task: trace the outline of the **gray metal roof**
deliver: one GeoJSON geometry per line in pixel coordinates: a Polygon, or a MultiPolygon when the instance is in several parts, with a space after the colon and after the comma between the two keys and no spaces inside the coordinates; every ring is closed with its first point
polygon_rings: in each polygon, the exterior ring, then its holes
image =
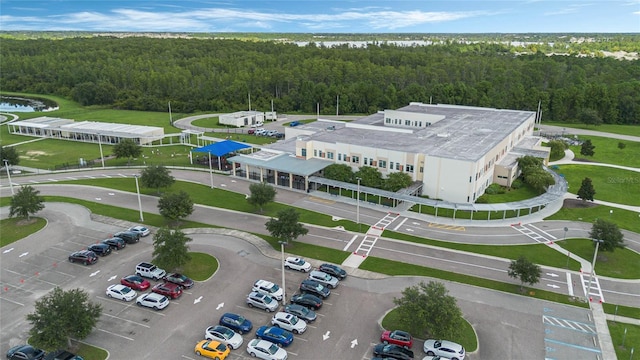
{"type": "Polygon", "coordinates": [[[88,134],[123,137],[149,137],[147,136],[161,137],[164,133],[164,128],[160,127],[101,122],[87,121],[82,121],[76,122],[70,119],[54,118],[44,116],[41,117],[13,122],[9,124],[13,126],[22,126],[80,133],[88,134]]]}
{"type": "Polygon", "coordinates": [[[311,175],[319,171],[332,164],[334,162],[317,159],[312,159],[306,160],[284,153],[275,153],[262,150],[258,152],[247,155],[236,155],[226,160],[233,163],[238,163],[256,167],[275,170],[281,172],[286,172],[298,175],[307,176],[311,175]]]}

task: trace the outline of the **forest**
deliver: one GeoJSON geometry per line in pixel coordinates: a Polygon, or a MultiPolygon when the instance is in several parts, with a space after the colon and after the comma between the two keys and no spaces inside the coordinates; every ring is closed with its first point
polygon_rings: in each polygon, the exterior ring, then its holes
{"type": "Polygon", "coordinates": [[[335,114],[339,96],[339,114],[368,114],[388,108],[398,108],[414,101],[536,111],[540,102],[544,121],[574,122],[595,117],[608,124],[640,124],[640,60],[619,60],[611,57],[562,55],[550,56],[541,51],[517,54],[509,46],[498,43],[469,43],[447,42],[429,46],[399,46],[382,43],[360,48],[343,45],[326,47],[311,43],[305,46],[271,41],[251,41],[234,39],[117,37],[102,36],[53,39],[2,39],[1,77],[2,91],[58,95],[73,99],[84,105],[105,105],[120,109],[166,111],[169,101],[173,111],[182,113],[248,110],[248,98],[250,93],[252,110],[269,111],[273,107],[279,113],[315,113],[318,105],[321,114],[335,114]]]}

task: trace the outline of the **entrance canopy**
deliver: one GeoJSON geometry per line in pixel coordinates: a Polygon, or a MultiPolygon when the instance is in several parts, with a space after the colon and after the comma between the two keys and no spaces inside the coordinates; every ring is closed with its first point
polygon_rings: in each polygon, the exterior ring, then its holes
{"type": "Polygon", "coordinates": [[[223,140],[225,141],[216,142],[203,147],[198,148],[191,150],[194,152],[210,153],[211,155],[221,156],[237,151],[237,150],[252,147],[242,143],[229,140],[223,140]]]}

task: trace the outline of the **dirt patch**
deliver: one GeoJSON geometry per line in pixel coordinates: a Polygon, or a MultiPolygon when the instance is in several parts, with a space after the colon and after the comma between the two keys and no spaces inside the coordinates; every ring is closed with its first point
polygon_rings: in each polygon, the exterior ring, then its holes
{"type": "Polygon", "coordinates": [[[565,199],[563,204],[563,208],[575,209],[578,208],[592,208],[597,206],[599,205],[592,202],[579,200],[580,199],[565,199]]]}
{"type": "Polygon", "coordinates": [[[24,226],[36,223],[37,221],[37,219],[36,218],[32,218],[28,220],[27,219],[23,219],[16,222],[16,225],[19,226],[24,226]]]}
{"type": "Polygon", "coordinates": [[[574,158],[573,161],[580,162],[585,162],[589,163],[596,162],[596,161],[592,159],[580,158],[574,158]]]}

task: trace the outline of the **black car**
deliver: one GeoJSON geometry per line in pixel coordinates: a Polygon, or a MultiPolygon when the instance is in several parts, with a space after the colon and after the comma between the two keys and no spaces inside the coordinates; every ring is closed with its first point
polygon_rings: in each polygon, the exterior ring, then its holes
{"type": "Polygon", "coordinates": [[[139,242],[140,236],[140,234],[138,233],[127,231],[124,231],[116,233],[112,236],[117,237],[123,239],[126,243],[131,244],[139,242]]]}
{"type": "Polygon", "coordinates": [[[307,322],[312,322],[316,320],[317,315],[314,310],[312,310],[304,306],[297,304],[290,304],[285,306],[284,312],[295,315],[299,318],[304,320],[307,322]]]}
{"type": "Polygon", "coordinates": [[[321,265],[320,265],[318,269],[323,272],[327,273],[339,279],[339,280],[343,280],[347,275],[346,271],[338,266],[331,264],[325,263],[321,265]]]}
{"type": "Polygon", "coordinates": [[[6,355],[8,360],[38,360],[43,359],[45,355],[45,351],[33,347],[29,345],[18,345],[9,349],[6,355]]]}
{"type": "Polygon", "coordinates": [[[113,250],[117,250],[122,249],[126,247],[126,243],[122,238],[116,237],[111,237],[113,238],[106,239],[101,242],[104,244],[106,244],[110,246],[113,250]]]}
{"type": "Polygon", "coordinates": [[[44,360],[83,360],[83,358],[79,356],[69,352],[65,350],[58,350],[47,354],[44,358],[44,360]]]}
{"type": "Polygon", "coordinates": [[[101,243],[97,243],[99,244],[93,244],[87,247],[89,248],[87,249],[95,253],[96,255],[103,256],[109,255],[111,252],[111,248],[109,245],[101,243]]]}
{"type": "Polygon", "coordinates": [[[307,279],[303,280],[300,286],[300,291],[313,294],[322,297],[323,299],[328,297],[331,293],[329,288],[318,282],[314,280],[307,279]]]}
{"type": "Polygon", "coordinates": [[[322,307],[323,301],[318,297],[314,295],[310,294],[300,294],[292,296],[291,301],[292,304],[297,304],[311,309],[316,310],[322,307]]]}
{"type": "Polygon", "coordinates": [[[83,251],[78,251],[73,253],[69,255],[68,259],[70,263],[78,262],[82,263],[85,265],[93,264],[97,262],[98,258],[96,254],[92,251],[88,250],[81,250],[83,251]]]}
{"type": "Polygon", "coordinates": [[[401,360],[409,360],[414,358],[414,354],[412,350],[406,349],[401,346],[393,344],[379,344],[375,346],[373,351],[374,355],[384,357],[388,357],[401,360]]]}

